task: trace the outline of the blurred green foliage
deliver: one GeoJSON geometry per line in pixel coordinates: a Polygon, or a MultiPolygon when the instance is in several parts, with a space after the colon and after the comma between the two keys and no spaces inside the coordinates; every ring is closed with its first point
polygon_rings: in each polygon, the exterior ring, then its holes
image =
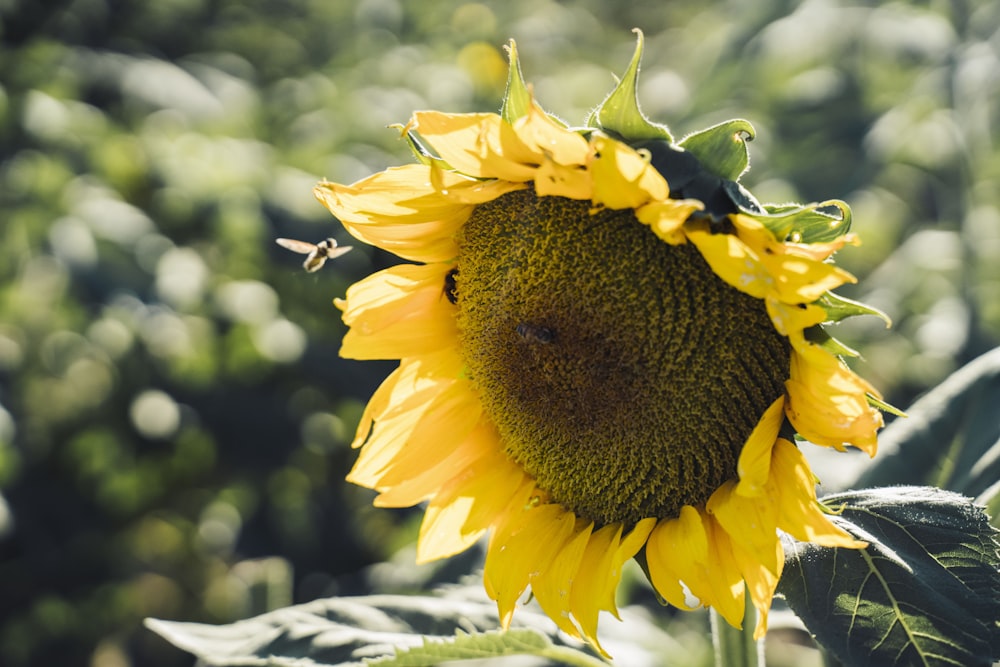
{"type": "Polygon", "coordinates": [[[348,239],[309,192],[319,178],[348,182],[411,158],[390,123],[405,122],[413,109],[497,110],[506,74],[502,44],[516,37],[526,77],[544,107],[576,123],[607,93],[630,59],[636,26],[647,34],[640,95],[645,112],[680,136],[731,117],[744,117],[757,128],[746,185],[763,201],[846,199],[865,244],[839,259],[862,280],[843,294],[883,308],[896,323],[888,332],[875,317],[840,325],[838,336],[865,353],[858,370],[902,406],[970,359],[1000,343],[1000,107],[1000,4],[986,0],[873,3],[821,0],[618,2],[583,1],[223,0],[7,0],[0,13],[0,664],[183,665],[191,660],[138,626],[144,616],[220,623],[323,595],[364,592],[355,573],[412,539],[414,513],[370,510],[371,493],[342,484],[354,456],[347,446],[364,402],[391,365],[342,361],[336,356],[343,327],[331,303],[352,281],[396,261],[382,252],[360,247],[312,276],[300,270],[301,258],[274,245],[274,237],[348,239]]]}

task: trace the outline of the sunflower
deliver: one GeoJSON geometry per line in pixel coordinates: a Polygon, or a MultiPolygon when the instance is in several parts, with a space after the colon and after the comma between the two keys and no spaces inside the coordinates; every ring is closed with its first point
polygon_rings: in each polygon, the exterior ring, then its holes
{"type": "Polygon", "coordinates": [[[648,121],[638,108],[636,91],[642,33],[626,76],[580,129],[567,126],[541,109],[524,83],[512,41],[507,93],[500,114],[417,112],[401,130],[418,160],[413,164],[387,169],[351,185],[322,182],[315,194],[355,238],[412,261],[376,273],[351,286],[338,305],[349,328],[340,353],[352,359],[399,359],[399,366],[376,391],[364,412],[353,444],[362,451],[347,480],[379,491],[375,505],[396,508],[427,502],[419,535],[418,559],[425,562],[459,553],[489,534],[483,581],[505,628],[526,589],[561,629],[596,645],[599,612],[617,614],[615,596],[625,562],[636,557],[661,599],[684,610],[710,606],[736,628],[743,622],[746,596],[758,611],[755,637],[761,637],[783,564],[782,535],[830,547],[864,547],[832,522],[815,493],[816,479],[800,450],[801,440],[843,451],[850,445],[874,456],[883,405],[875,389],[853,373],[840,357],[850,353],[822,325],[874,310],[830,292],[855,278],[829,260],[836,251],[857,241],[844,203],[762,206],[736,180],[747,168],[746,141],[754,136],[747,121],[730,121],[675,142],[666,127],[648,121]]]}

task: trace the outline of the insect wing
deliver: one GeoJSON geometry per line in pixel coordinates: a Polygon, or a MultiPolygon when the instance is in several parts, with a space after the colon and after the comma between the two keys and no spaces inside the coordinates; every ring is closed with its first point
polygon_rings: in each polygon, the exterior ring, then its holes
{"type": "Polygon", "coordinates": [[[297,240],[284,238],[277,238],[275,242],[285,248],[301,254],[307,254],[315,252],[318,247],[314,244],[297,240]]]}
{"type": "Polygon", "coordinates": [[[326,259],[333,259],[343,255],[352,250],[353,246],[339,246],[337,247],[328,249],[326,253],[326,259]]]}

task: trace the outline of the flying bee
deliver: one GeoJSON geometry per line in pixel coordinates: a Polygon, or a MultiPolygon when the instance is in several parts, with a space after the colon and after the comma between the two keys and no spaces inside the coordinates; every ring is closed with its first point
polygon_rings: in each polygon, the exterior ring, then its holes
{"type": "Polygon", "coordinates": [[[352,246],[338,247],[337,241],[332,238],[327,238],[315,244],[297,240],[283,238],[277,238],[276,242],[283,247],[298,253],[308,255],[303,263],[303,268],[309,273],[315,272],[322,268],[327,260],[341,256],[351,250],[352,246]]]}

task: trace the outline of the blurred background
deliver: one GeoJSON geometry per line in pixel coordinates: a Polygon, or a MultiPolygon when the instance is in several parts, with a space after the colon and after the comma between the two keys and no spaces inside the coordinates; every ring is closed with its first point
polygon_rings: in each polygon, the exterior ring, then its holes
{"type": "Polygon", "coordinates": [[[372,493],[341,481],[355,457],[348,446],[363,405],[392,364],[350,362],[336,356],[344,328],[332,303],[351,282],[398,260],[362,246],[313,275],[301,270],[302,257],[274,245],[275,237],[349,239],[310,193],[319,178],[348,182],[411,158],[390,125],[423,108],[457,111],[497,111],[507,75],[503,43],[516,38],[525,75],[545,108],[576,124],[610,89],[632,56],[635,26],[647,34],[640,97],[645,113],[682,135],[732,117],[748,118],[758,130],[745,183],[764,202],[846,199],[864,243],[838,258],[861,282],[840,292],[882,308],[895,322],[889,331],[874,317],[842,324],[837,335],[864,353],[855,368],[902,408],[959,366],[1000,343],[1000,136],[1000,3],[987,0],[869,3],[832,0],[557,2],[550,0],[359,0],[3,0],[0,11],[0,665],[168,666],[191,664],[192,659],[140,626],[144,617],[220,623],[323,596],[366,592],[361,571],[413,543],[420,512],[370,509],[372,493]]]}

